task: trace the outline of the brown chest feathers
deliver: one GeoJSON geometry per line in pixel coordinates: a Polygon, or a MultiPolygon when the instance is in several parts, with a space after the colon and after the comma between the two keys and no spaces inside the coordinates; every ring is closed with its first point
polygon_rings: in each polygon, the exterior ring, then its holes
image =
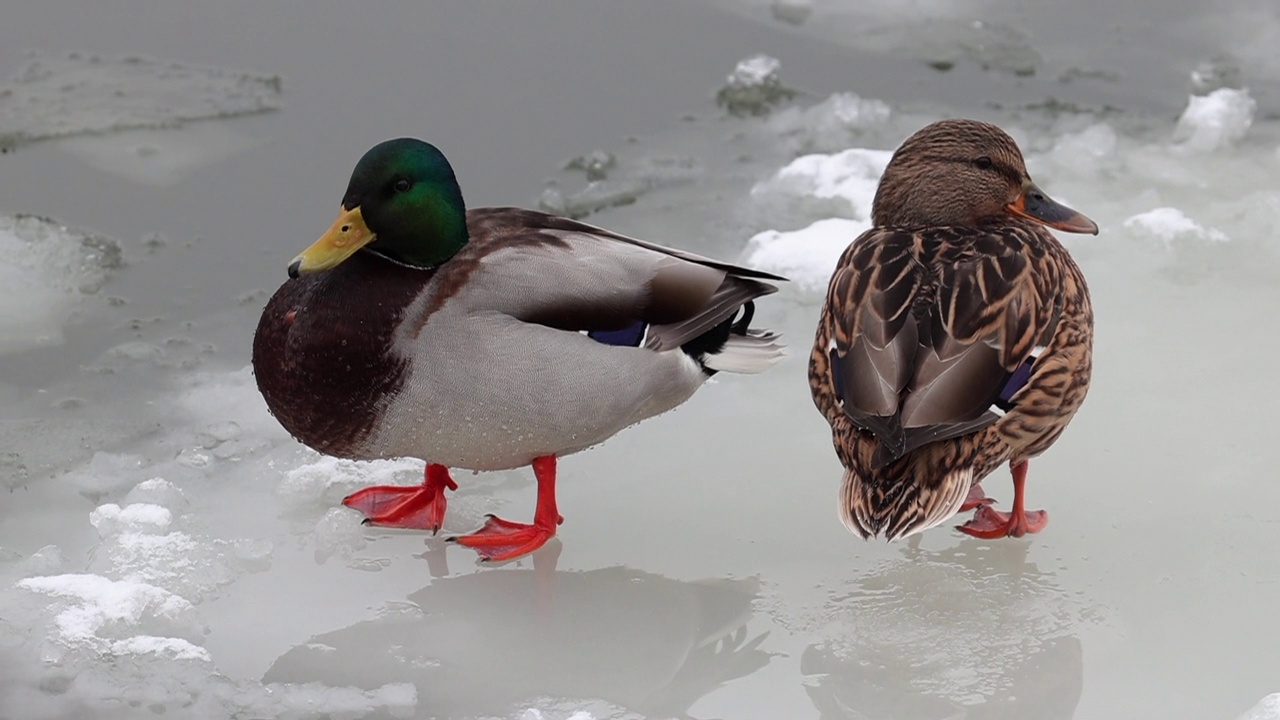
{"type": "Polygon", "coordinates": [[[409,304],[421,293],[434,271],[406,268],[363,251],[333,270],[288,281],[277,290],[264,309],[253,341],[253,365],[257,385],[272,414],[294,437],[315,450],[340,457],[362,458],[361,446],[376,428],[386,403],[405,385],[409,361],[390,353],[396,331],[409,304]]]}

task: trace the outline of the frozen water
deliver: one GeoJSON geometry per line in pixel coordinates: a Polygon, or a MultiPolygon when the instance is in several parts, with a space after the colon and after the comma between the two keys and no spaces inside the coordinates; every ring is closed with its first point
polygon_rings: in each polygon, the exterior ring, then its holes
{"type": "Polygon", "coordinates": [[[1257,104],[1247,90],[1224,87],[1213,91],[1206,95],[1194,95],[1190,97],[1187,107],[1179,119],[1173,136],[1180,147],[1193,152],[1210,152],[1234,145],[1245,136],[1253,122],[1257,104]]]}
{"type": "MultiPolygon", "coordinates": [[[[52,246],[0,234],[0,328],[13,328],[0,365],[0,718],[576,718],[1170,718],[1274,718],[1275,559],[1280,493],[1275,476],[1276,339],[1264,327],[1280,283],[1278,12],[1272,0],[1169,1],[1159,24],[1134,3],[1018,4],[1009,0],[642,3],[605,6],[585,0],[546,5],[398,4],[371,20],[336,5],[301,14],[160,3],[141,14],[118,1],[53,0],[6,9],[0,47],[88,47],[289,74],[290,112],[39,143],[3,156],[6,211],[50,213],[122,238],[130,263],[86,264],[75,233],[45,222],[52,246]],[[291,257],[328,223],[351,162],[368,143],[409,132],[439,142],[454,162],[471,205],[535,203],[549,172],[561,207],[617,231],[783,272],[795,280],[756,305],[758,324],[784,332],[790,355],[767,374],[718,378],[681,408],[560,463],[560,535],[536,556],[493,568],[429,533],[368,528],[339,501],[361,485],[421,483],[422,459],[363,463],[324,458],[297,445],[266,411],[246,363],[257,315],[291,257]],[[1088,277],[1098,315],[1092,395],[1068,433],[1031,471],[1029,503],[1050,510],[1050,528],[1030,539],[979,543],[941,527],[907,544],[858,543],[834,519],[839,466],[805,386],[805,365],[823,289],[837,256],[867,225],[876,181],[892,148],[923,123],[948,115],[993,119],[1016,136],[1039,185],[1100,223],[1099,237],[1062,236],[1088,277]],[[709,100],[732,61],[760,50],[781,61],[798,95],[762,116],[729,116],[709,100]],[[316,42],[359,22],[372,23],[378,43],[316,42]],[[805,5],[800,25],[776,13],[805,5]]],[[[456,475],[443,535],[475,529],[486,512],[527,521],[536,495],[529,471],[456,475]]],[[[175,92],[174,108],[209,107],[204,94],[237,74],[195,71],[155,84],[138,75],[121,80],[128,100],[175,92]]],[[[108,99],[101,112],[62,115],[53,128],[131,117],[108,99]]],[[[1008,476],[999,471],[985,488],[1007,506],[1008,476]]],[[[278,103],[278,92],[250,78],[248,91],[278,103]]]]}
{"type": "Polygon", "coordinates": [[[259,113],[279,108],[281,78],[135,56],[119,58],[77,54],[62,56],[35,54],[15,73],[8,84],[0,88],[0,147],[6,148],[37,140],[75,135],[109,133],[128,129],[177,127],[189,121],[259,113]]]}
{"type": "Polygon", "coordinates": [[[583,170],[589,182],[579,191],[566,193],[559,185],[549,185],[543,192],[539,200],[540,207],[545,211],[576,218],[581,218],[606,208],[633,204],[642,196],[656,189],[689,183],[697,179],[704,171],[700,163],[692,158],[681,156],[648,157],[627,161],[620,164],[613,155],[592,153],[569,161],[565,166],[565,170],[583,170]]]}
{"type": "Polygon", "coordinates": [[[27,215],[0,214],[0,287],[5,288],[6,300],[0,307],[0,355],[61,342],[65,325],[84,315],[87,303],[95,300],[106,281],[122,265],[122,251],[117,241],[98,234],[67,227],[50,219],[27,215]]]}

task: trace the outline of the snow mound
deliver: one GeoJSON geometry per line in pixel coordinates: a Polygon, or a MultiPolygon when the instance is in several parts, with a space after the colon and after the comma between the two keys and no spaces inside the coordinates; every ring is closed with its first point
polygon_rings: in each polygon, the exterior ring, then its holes
{"type": "Polygon", "coordinates": [[[237,116],[279,109],[281,91],[281,77],[226,70],[141,57],[110,58],[76,54],[61,56],[34,54],[0,91],[0,149],[49,138],[115,132],[129,129],[177,127],[188,121],[237,116]]]}
{"type": "Polygon", "coordinates": [[[1205,153],[1217,151],[1234,145],[1242,139],[1252,125],[1257,105],[1247,90],[1223,87],[1203,96],[1191,96],[1187,107],[1179,119],[1174,132],[1174,139],[1178,147],[1190,152],[1205,153]]]}
{"type": "Polygon", "coordinates": [[[840,256],[853,240],[870,228],[870,222],[838,218],[830,218],[818,221],[803,229],[791,232],[767,231],[757,234],[750,239],[746,251],[747,265],[786,276],[803,291],[820,292],[825,290],[840,256]]]}
{"type": "Polygon", "coordinates": [[[892,155],[891,151],[852,148],[832,155],[815,154],[799,157],[781,169],[772,177],[756,185],[751,191],[752,201],[763,204],[770,214],[787,220],[795,216],[810,219],[833,216],[866,221],[870,220],[873,201],[880,178],[892,155]]]}
{"type": "Polygon", "coordinates": [[[50,219],[27,215],[0,214],[0,287],[6,289],[0,307],[0,355],[62,343],[64,328],[82,312],[86,298],[97,295],[111,274],[122,265],[122,250],[116,241],[91,232],[69,228],[50,219]]]}
{"type": "Polygon", "coordinates": [[[51,657],[56,660],[65,657],[67,652],[84,650],[100,656],[157,653],[168,653],[181,659],[208,659],[207,653],[197,645],[204,631],[191,603],[177,594],[151,584],[128,581],[116,581],[94,574],[66,574],[26,578],[17,583],[17,588],[45,597],[45,612],[52,616],[51,657]]]}
{"type": "Polygon", "coordinates": [[[823,291],[840,256],[852,241],[871,227],[872,206],[879,179],[892,156],[892,151],[853,148],[831,155],[816,154],[799,157],[751,190],[751,198],[755,207],[782,226],[810,224],[794,231],[766,230],[749,239],[745,253],[746,262],[752,266],[787,276],[804,292],[823,291]]]}
{"type": "Polygon", "coordinates": [[[1187,216],[1177,208],[1169,207],[1161,207],[1131,217],[1124,221],[1124,227],[1140,236],[1158,241],[1168,250],[1176,243],[1189,241],[1199,243],[1223,243],[1229,240],[1228,235],[1217,229],[1204,227],[1187,216]]]}

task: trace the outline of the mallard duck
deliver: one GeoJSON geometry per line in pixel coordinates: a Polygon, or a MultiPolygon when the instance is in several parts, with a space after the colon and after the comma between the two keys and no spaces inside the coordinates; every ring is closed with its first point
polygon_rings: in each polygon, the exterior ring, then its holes
{"type": "Polygon", "coordinates": [[[375,525],[439,530],[446,510],[445,490],[458,488],[448,469],[497,470],[532,465],[539,487],[532,525],[489,516],[482,529],[453,539],[478,551],[484,560],[506,560],[534,551],[554,535],[560,522],[555,495],[556,458],[597,445],[628,426],[681,405],[715,372],[758,373],[773,365],[782,354],[776,333],[750,328],[755,299],[776,291],[778,276],[735,266],[610,232],[575,220],[518,208],[467,209],[450,163],[434,145],[406,137],[377,144],[356,165],[333,227],[289,264],[289,277],[267,304],[254,336],[253,363],[257,384],[271,412],[296,439],[325,454],[354,459],[413,457],[428,461],[421,486],[375,486],[358,491],[343,500],[375,525]]]}
{"type": "Polygon", "coordinates": [[[1017,144],[997,126],[972,120],[945,120],[928,125],[907,139],[891,158],[873,201],[873,227],[855,240],[843,254],[832,276],[810,359],[809,378],[813,400],[831,425],[834,446],[845,470],[837,507],[843,524],[862,537],[902,538],[941,524],[962,510],[978,509],[973,519],[958,529],[987,539],[1038,532],[1048,523],[1046,513],[1024,509],[1028,460],[1044,452],[1057,440],[1084,400],[1090,383],[1094,314],[1083,274],[1047,226],[1068,232],[1097,234],[1096,223],[1051,199],[1032,182],[1017,144]],[[996,511],[978,483],[1006,460],[1010,463],[1015,494],[1011,513],[996,511]]]}

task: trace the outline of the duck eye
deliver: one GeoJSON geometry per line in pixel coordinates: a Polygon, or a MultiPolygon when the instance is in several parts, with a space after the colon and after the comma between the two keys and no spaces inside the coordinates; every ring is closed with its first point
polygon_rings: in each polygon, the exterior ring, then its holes
{"type": "Polygon", "coordinates": [[[410,182],[406,179],[399,179],[394,185],[394,189],[398,192],[405,192],[409,190],[410,186],[410,182]]]}
{"type": "Polygon", "coordinates": [[[973,165],[979,169],[984,170],[990,169],[992,167],[993,163],[990,157],[986,156],[980,156],[973,161],[973,165]]]}

